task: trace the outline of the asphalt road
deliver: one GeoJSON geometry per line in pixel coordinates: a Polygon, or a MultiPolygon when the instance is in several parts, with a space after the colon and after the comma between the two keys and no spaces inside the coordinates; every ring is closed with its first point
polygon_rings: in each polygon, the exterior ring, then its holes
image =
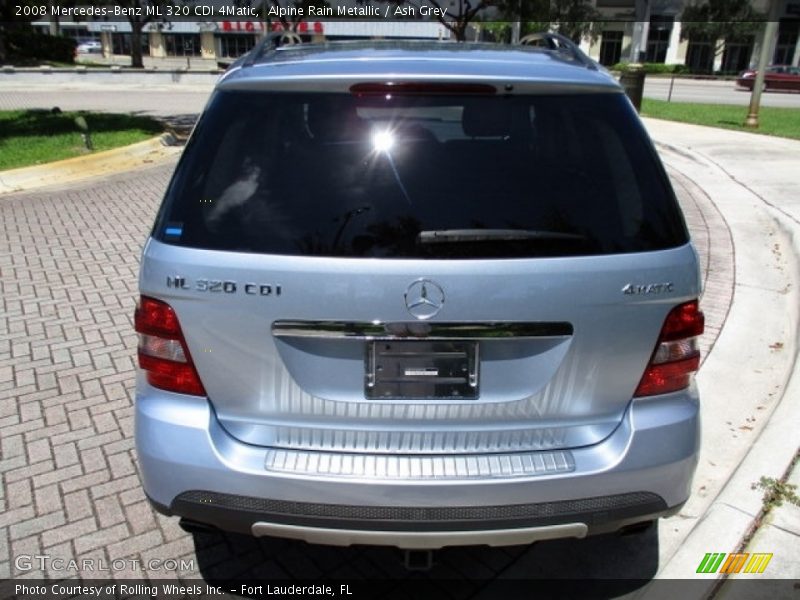
{"type": "Polygon", "coordinates": [[[210,88],[203,86],[161,86],[97,85],[78,86],[74,85],[49,85],[45,84],[22,86],[15,84],[0,87],[0,110],[31,109],[39,108],[50,109],[56,106],[65,111],[80,110],[142,114],[163,118],[174,124],[191,127],[202,110],[209,96],[210,88]]]}
{"type": "MultiPolygon", "coordinates": [[[[166,118],[178,127],[189,128],[203,108],[210,94],[210,86],[200,85],[141,85],[97,84],[84,85],[70,84],[8,84],[0,78],[0,110],[59,107],[63,110],[86,110],[124,112],[149,115],[166,118]]],[[[750,93],[735,89],[732,81],[715,81],[676,79],[673,87],[672,100],[676,102],[692,102],[749,105],[750,93]]],[[[800,108],[800,93],[771,91],[762,95],[762,105],[767,106],[800,108]]],[[[651,78],[646,80],[645,97],[666,100],[669,94],[670,78],[651,78]]]]}
{"type": "MultiPolygon", "coordinates": [[[[670,85],[673,85],[671,101],[716,104],[749,105],[751,95],[749,91],[738,89],[733,81],[702,80],[675,78],[674,83],[671,78],[651,77],[646,79],[644,94],[648,98],[668,100],[670,85]]],[[[761,106],[795,108],[800,108],[800,92],[770,90],[762,94],[761,106]]]]}

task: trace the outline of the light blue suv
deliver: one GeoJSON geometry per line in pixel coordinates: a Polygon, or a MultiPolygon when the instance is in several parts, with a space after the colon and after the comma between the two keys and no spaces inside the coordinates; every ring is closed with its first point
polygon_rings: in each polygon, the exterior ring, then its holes
{"type": "Polygon", "coordinates": [[[369,42],[257,48],[222,76],[179,162],[142,256],[136,329],[140,336],[136,407],[136,442],[144,489],[156,509],[195,525],[334,545],[377,544],[418,550],[470,544],[507,545],[616,530],[675,513],[688,498],[699,449],[698,395],[691,379],[700,362],[696,339],[703,331],[698,260],[666,174],[634,110],[615,80],[569,44],[539,48],[462,44],[369,42]]]}

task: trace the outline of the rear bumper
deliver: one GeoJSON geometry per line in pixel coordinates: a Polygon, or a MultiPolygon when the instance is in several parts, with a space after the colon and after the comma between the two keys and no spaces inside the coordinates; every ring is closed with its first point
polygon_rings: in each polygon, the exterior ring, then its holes
{"type": "Polygon", "coordinates": [[[488,479],[454,478],[418,480],[311,476],[306,473],[277,472],[266,469],[267,449],[240,443],[222,430],[206,400],[151,389],[140,377],[137,387],[136,416],[136,442],[143,485],[150,500],[163,512],[242,533],[303,539],[310,542],[343,545],[358,543],[423,548],[473,544],[506,545],[560,537],[580,537],[675,513],[688,497],[699,448],[699,410],[695,388],[683,392],[633,401],[619,427],[601,443],[569,451],[575,466],[570,471],[488,479]]]}

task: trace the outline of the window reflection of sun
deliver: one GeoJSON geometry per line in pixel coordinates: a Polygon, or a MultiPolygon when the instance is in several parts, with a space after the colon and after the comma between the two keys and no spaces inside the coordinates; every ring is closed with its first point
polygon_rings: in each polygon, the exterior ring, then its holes
{"type": "Polygon", "coordinates": [[[381,153],[388,153],[394,145],[395,140],[394,136],[390,130],[375,130],[372,135],[372,140],[374,151],[381,153]]]}

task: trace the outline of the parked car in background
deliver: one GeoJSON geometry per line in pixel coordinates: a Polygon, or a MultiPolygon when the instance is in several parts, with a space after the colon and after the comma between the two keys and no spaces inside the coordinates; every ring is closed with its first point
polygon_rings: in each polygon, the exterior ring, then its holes
{"type": "Polygon", "coordinates": [[[76,48],[76,52],[79,54],[98,54],[102,53],[102,45],[100,41],[93,40],[89,41],[85,41],[79,44],[76,48]]]}
{"type": "MultiPolygon", "coordinates": [[[[764,81],[764,90],[793,90],[800,91],[800,67],[785,65],[776,65],[767,68],[764,81]]],[[[757,74],[757,70],[745,70],[739,76],[736,81],[736,86],[752,90],[757,74]]]]}

